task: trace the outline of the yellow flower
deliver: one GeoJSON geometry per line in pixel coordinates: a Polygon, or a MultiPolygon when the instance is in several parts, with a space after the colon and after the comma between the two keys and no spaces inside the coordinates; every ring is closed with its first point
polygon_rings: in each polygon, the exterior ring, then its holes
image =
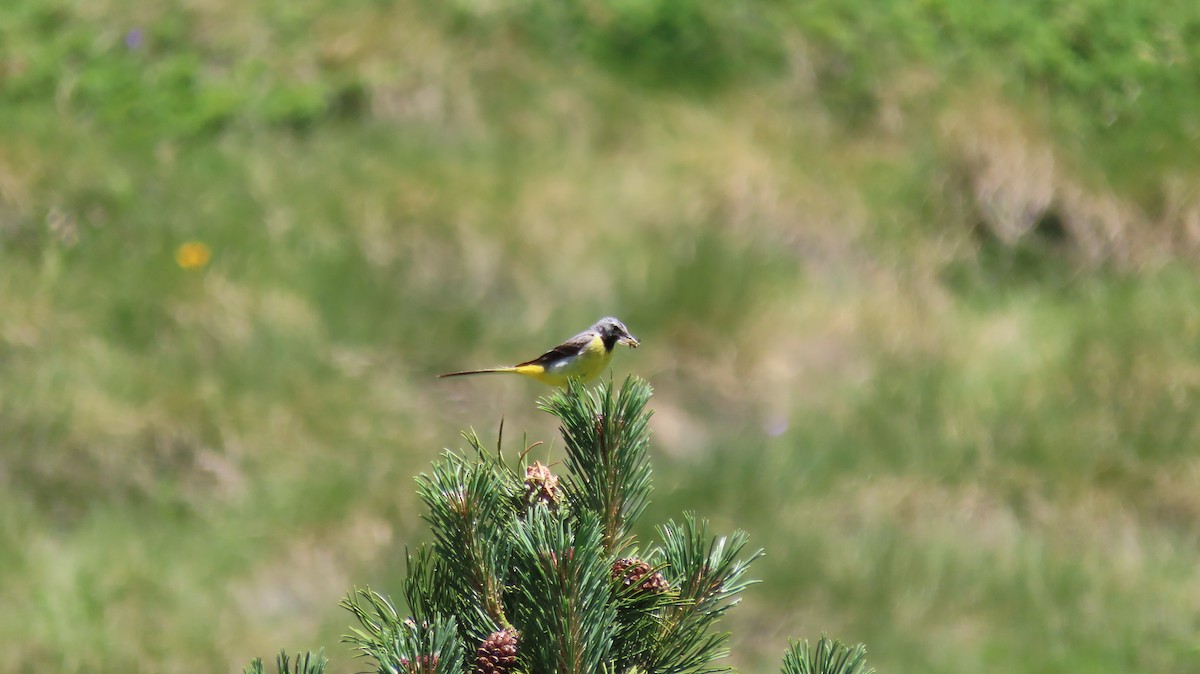
{"type": "Polygon", "coordinates": [[[211,250],[207,245],[201,242],[187,242],[182,245],[176,250],[175,257],[177,264],[182,268],[186,270],[198,269],[204,267],[209,261],[211,257],[211,250]]]}

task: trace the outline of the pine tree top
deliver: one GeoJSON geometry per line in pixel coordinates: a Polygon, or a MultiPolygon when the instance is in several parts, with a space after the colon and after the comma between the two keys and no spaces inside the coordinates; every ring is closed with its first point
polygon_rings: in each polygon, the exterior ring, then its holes
{"type": "MultiPolygon", "coordinates": [[[[655,528],[659,540],[643,544],[632,534],[652,492],[649,431],[651,386],[632,376],[617,389],[610,381],[589,389],[575,382],[539,401],[539,408],[558,417],[566,455],[561,474],[538,462],[526,463],[526,451],[507,459],[499,446],[488,450],[474,433],[464,433],[469,449],[444,452],[428,472],[417,476],[417,488],[433,538],[407,555],[407,575],[400,589],[406,610],[398,610],[387,596],[369,589],[357,590],[342,602],[360,623],[345,639],[382,674],[507,674],[521,672],[544,674],[708,674],[729,669],[721,664],[729,634],[716,626],[754,581],[746,572],[763,551],[749,551],[746,532],[713,535],[706,520],[688,512],[655,528]]],[[[861,647],[853,651],[823,638],[814,649],[794,644],[784,660],[785,674],[865,674],[861,647]]]]}

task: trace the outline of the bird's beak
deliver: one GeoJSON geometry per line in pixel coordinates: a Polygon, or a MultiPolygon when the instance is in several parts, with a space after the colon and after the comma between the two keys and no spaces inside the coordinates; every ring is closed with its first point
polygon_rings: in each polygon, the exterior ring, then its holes
{"type": "Polygon", "coordinates": [[[637,348],[640,344],[639,340],[627,333],[618,339],[618,343],[626,345],[632,348],[637,348]]]}

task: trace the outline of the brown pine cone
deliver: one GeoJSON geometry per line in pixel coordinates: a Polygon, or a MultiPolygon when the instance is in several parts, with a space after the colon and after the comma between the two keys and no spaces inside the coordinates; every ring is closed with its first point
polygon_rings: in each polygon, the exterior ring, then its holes
{"type": "Polygon", "coordinates": [[[557,507],[559,502],[559,495],[557,489],[559,478],[550,471],[549,467],[536,461],[533,465],[526,467],[525,487],[527,503],[531,505],[538,503],[543,503],[552,509],[557,507]]]}
{"type": "Polygon", "coordinates": [[[475,674],[509,674],[515,668],[519,636],[518,632],[510,628],[506,628],[499,631],[494,632],[485,639],[477,649],[475,674]]]}
{"type": "Polygon", "coordinates": [[[652,567],[646,562],[633,558],[622,558],[613,563],[611,570],[611,579],[620,580],[625,587],[637,584],[637,589],[643,592],[665,592],[670,588],[669,584],[659,571],[651,572],[652,567]]]}

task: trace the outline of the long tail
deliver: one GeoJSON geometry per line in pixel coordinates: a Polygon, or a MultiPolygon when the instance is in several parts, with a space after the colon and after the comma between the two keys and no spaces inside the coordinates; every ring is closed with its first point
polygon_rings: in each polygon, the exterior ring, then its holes
{"type": "Polygon", "coordinates": [[[517,373],[519,368],[513,367],[502,367],[498,368],[494,368],[474,370],[447,373],[438,375],[439,378],[445,378],[479,374],[498,373],[517,373]]]}

